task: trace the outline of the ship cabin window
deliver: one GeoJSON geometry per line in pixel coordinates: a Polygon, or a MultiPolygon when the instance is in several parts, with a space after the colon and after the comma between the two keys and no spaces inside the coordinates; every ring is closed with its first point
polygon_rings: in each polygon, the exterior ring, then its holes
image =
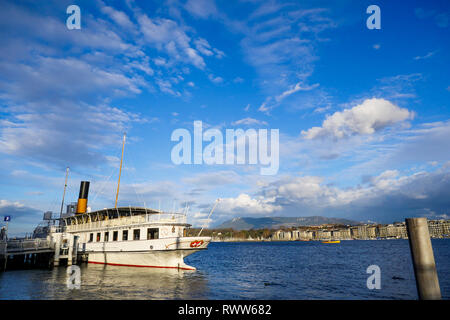
{"type": "Polygon", "coordinates": [[[90,233],[89,240],[89,242],[93,242],[93,233],[90,233]]]}
{"type": "Polygon", "coordinates": [[[109,232],[105,232],[104,240],[105,242],[109,241],[109,232]]]}
{"type": "Polygon", "coordinates": [[[133,232],[133,240],[140,240],[140,229],[134,229],[133,232]]]}
{"type": "Polygon", "coordinates": [[[123,230],[122,237],[122,241],[127,241],[128,239],[128,230],[123,230]]]}
{"type": "Polygon", "coordinates": [[[114,231],[113,234],[113,241],[117,241],[118,239],[118,231],[114,231]]]}
{"type": "Polygon", "coordinates": [[[100,242],[101,234],[102,233],[97,233],[96,240],[98,242],[100,242]]]}
{"type": "Polygon", "coordinates": [[[157,228],[148,228],[147,231],[147,240],[154,239],[158,239],[159,237],[159,229],[157,228]]]}

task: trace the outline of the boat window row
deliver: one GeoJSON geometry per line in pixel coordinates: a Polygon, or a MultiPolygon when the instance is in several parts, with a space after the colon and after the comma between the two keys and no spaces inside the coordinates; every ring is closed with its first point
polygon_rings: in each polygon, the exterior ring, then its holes
{"type": "MultiPolygon", "coordinates": [[[[119,241],[119,231],[107,231],[103,233],[103,242],[114,241],[119,241]],[[110,239],[110,233],[112,233],[112,239],[110,239]]],[[[155,239],[159,239],[159,228],[147,228],[147,234],[146,239],[149,240],[155,239]]],[[[132,240],[145,240],[141,236],[141,229],[132,229],[132,240]]],[[[121,241],[125,241],[129,240],[129,230],[122,230],[122,237],[121,241]]],[[[96,242],[100,242],[102,238],[102,232],[97,232],[96,235],[96,242]]],[[[94,242],[94,233],[90,233],[89,238],[89,242],[94,242]]]]}

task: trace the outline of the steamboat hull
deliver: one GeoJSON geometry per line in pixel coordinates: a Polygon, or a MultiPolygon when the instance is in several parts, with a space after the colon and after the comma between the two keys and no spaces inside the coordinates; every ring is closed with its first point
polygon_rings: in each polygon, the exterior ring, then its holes
{"type": "Polygon", "coordinates": [[[88,254],[88,263],[130,267],[157,268],[167,268],[189,270],[196,270],[196,268],[185,264],[184,258],[198,251],[206,249],[211,239],[210,237],[184,237],[180,238],[173,238],[143,241],[134,241],[114,243],[97,243],[88,245],[80,252],[88,254]]]}
{"type": "Polygon", "coordinates": [[[193,250],[187,249],[185,250],[169,250],[146,252],[115,252],[93,253],[89,253],[88,263],[128,267],[159,268],[164,268],[188,270],[196,270],[196,267],[189,266],[184,263],[184,258],[189,255],[202,249],[193,250]]]}

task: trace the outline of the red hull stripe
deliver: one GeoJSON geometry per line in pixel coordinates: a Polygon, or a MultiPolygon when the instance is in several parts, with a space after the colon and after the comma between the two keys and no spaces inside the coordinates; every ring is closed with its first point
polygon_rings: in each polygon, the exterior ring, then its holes
{"type": "Polygon", "coordinates": [[[110,263],[104,263],[100,262],[88,261],[88,263],[97,264],[103,264],[115,266],[135,267],[139,267],[156,268],[165,268],[174,269],[191,270],[196,270],[193,268],[175,267],[163,266],[157,266],[139,265],[120,264],[110,263]]]}

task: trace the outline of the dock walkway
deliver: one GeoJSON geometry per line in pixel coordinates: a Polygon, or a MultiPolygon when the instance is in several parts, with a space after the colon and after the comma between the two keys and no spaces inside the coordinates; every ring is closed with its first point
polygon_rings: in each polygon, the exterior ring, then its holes
{"type": "MultiPolygon", "coordinates": [[[[58,265],[60,259],[69,258],[69,249],[67,245],[61,246],[60,242],[51,241],[49,238],[38,238],[36,239],[16,239],[0,240],[0,271],[4,271],[11,268],[17,268],[34,266],[46,266],[51,264],[58,265]]],[[[70,260],[69,265],[73,262],[70,260]]],[[[72,256],[70,251],[70,253],[70,259],[72,256]]]]}

